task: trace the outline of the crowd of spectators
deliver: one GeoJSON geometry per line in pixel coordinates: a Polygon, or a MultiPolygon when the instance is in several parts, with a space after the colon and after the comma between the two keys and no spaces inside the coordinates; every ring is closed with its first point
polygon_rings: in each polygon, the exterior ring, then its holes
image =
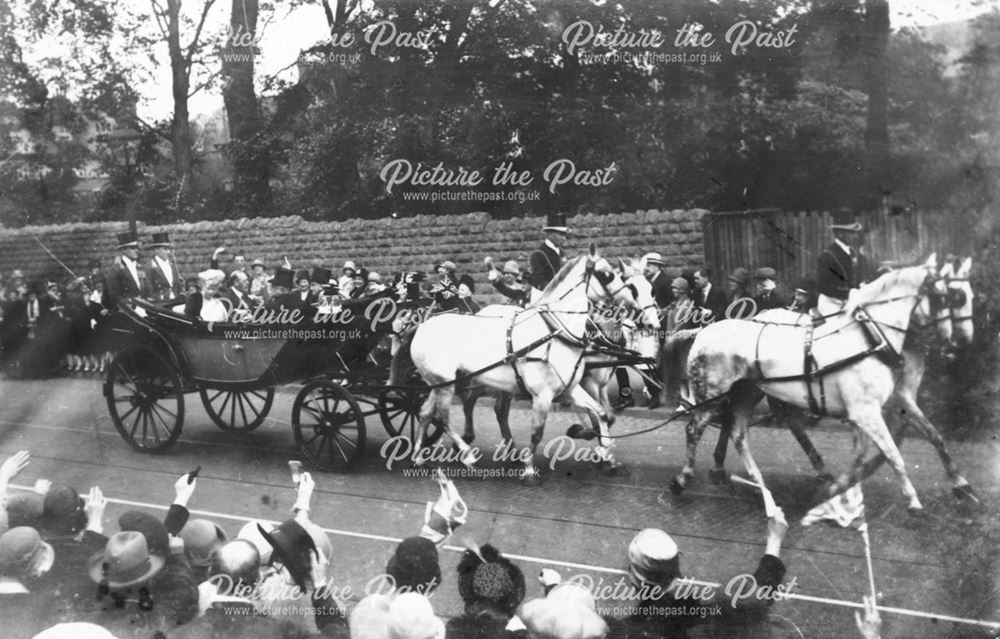
{"type": "MultiPolygon", "coordinates": [[[[622,579],[630,590],[626,612],[599,607],[594,592],[546,567],[535,580],[527,580],[522,568],[489,543],[480,547],[469,540],[453,575],[442,572],[439,551],[470,513],[454,484],[438,472],[438,496],[427,507],[417,534],[402,540],[387,559],[383,575],[371,575],[378,586],[356,594],[339,587],[332,566],[342,575],[348,557],[338,556],[328,533],[310,517],[315,483],[309,473],[297,473],[296,498],[288,519],[277,524],[249,519],[238,531],[227,531],[220,523],[191,517],[187,507],[198,487],[197,470],[176,479],[173,498],[162,517],[145,510],[122,511],[113,530],[105,530],[105,511],[109,501],[98,487],[81,496],[72,486],[40,479],[33,490],[8,490],[8,483],[29,465],[29,453],[21,451],[0,464],[0,612],[5,636],[50,639],[126,637],[207,638],[259,638],[338,637],[358,639],[542,639],[669,638],[695,636],[770,636],[753,633],[773,627],[767,622],[774,596],[749,596],[736,601],[720,590],[695,596],[679,587],[684,582],[680,549],[667,531],[651,528],[639,531],[621,554],[629,569],[622,579]],[[446,581],[454,581],[463,605],[461,613],[446,621],[435,608],[435,594],[446,581]]],[[[786,569],[779,554],[787,526],[780,507],[769,518],[764,551],[753,574],[760,592],[772,593],[784,583],[786,569]]]]}

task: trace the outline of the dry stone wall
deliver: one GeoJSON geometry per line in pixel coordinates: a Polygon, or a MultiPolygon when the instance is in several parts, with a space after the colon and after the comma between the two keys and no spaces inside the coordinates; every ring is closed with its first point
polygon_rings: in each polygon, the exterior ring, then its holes
{"type": "MultiPolygon", "coordinates": [[[[338,272],[347,258],[384,275],[403,269],[426,270],[445,258],[456,262],[460,273],[471,273],[476,280],[478,301],[498,300],[486,279],[483,258],[490,255],[497,263],[514,258],[526,267],[530,253],[541,243],[543,220],[536,218],[493,220],[484,212],[453,216],[418,216],[409,218],[336,222],[308,222],[299,217],[261,218],[140,227],[140,240],[148,244],[154,232],[169,231],[181,273],[191,277],[207,267],[213,250],[220,245],[229,249],[221,265],[226,268],[237,251],[252,259],[260,257],[272,268],[287,256],[294,267],[327,266],[338,272]]],[[[567,219],[573,231],[567,250],[570,256],[585,250],[594,241],[606,257],[637,257],[648,251],[660,251],[673,271],[702,262],[705,256],[701,220],[707,210],[648,210],[615,214],[583,214],[567,219]]],[[[115,235],[128,229],[125,222],[80,224],[0,230],[0,270],[6,280],[13,269],[22,269],[30,281],[54,277],[62,281],[69,277],[52,255],[75,272],[85,274],[88,260],[98,258],[106,269],[115,257],[115,235]]],[[[139,257],[146,263],[152,254],[144,249],[139,257]]]]}

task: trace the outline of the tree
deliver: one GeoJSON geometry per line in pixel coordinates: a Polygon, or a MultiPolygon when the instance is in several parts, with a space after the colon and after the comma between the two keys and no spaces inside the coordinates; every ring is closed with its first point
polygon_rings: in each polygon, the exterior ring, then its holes
{"type": "Polygon", "coordinates": [[[233,183],[237,206],[243,209],[258,212],[267,208],[273,202],[269,183],[271,162],[268,148],[258,137],[262,132],[262,120],[258,101],[254,87],[254,59],[256,52],[257,27],[259,10],[258,0],[232,0],[229,37],[222,57],[223,93],[231,141],[227,150],[233,164],[233,183]]]}
{"type": "Polygon", "coordinates": [[[171,120],[170,131],[174,168],[178,185],[176,201],[179,210],[184,197],[189,197],[192,192],[192,154],[188,99],[204,86],[199,86],[192,90],[190,86],[192,70],[204,44],[201,38],[208,14],[216,0],[203,0],[199,15],[193,27],[193,35],[185,47],[181,42],[181,31],[186,22],[181,14],[182,0],[166,0],[165,7],[160,0],[150,0],[152,11],[161,34],[168,47],[171,72],[171,85],[174,108],[171,120]]]}

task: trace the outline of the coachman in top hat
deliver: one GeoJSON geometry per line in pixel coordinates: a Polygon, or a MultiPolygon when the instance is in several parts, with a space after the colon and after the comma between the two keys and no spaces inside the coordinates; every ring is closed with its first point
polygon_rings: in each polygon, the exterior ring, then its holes
{"type": "Polygon", "coordinates": [[[108,274],[106,286],[107,306],[114,309],[120,301],[124,301],[137,297],[146,297],[148,290],[147,277],[145,271],[138,262],[138,256],[139,244],[137,235],[133,232],[118,233],[117,256],[108,274]]]}
{"type": "Polygon", "coordinates": [[[155,255],[149,263],[148,272],[148,279],[150,298],[155,301],[164,301],[177,300],[182,297],[184,289],[184,281],[179,272],[171,254],[172,245],[167,232],[153,233],[151,247],[155,255]]]}
{"type": "Polygon", "coordinates": [[[530,282],[533,288],[532,295],[533,302],[541,292],[552,280],[563,264],[563,247],[570,230],[566,223],[566,217],[564,213],[553,213],[548,215],[548,223],[542,230],[545,234],[546,238],[542,246],[530,255],[530,265],[531,269],[530,282]]]}
{"type": "Polygon", "coordinates": [[[840,210],[833,215],[833,221],[830,227],[834,235],[834,240],[819,257],[816,275],[816,283],[818,296],[817,309],[823,315],[835,313],[842,309],[848,299],[849,291],[863,283],[868,272],[866,259],[859,252],[863,227],[853,214],[848,211],[840,210]]]}

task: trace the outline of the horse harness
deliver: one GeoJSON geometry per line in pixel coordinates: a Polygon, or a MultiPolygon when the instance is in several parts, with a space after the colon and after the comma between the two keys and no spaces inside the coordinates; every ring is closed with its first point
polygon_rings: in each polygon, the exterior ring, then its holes
{"type": "MultiPolygon", "coordinates": [[[[902,365],[902,355],[889,341],[883,329],[883,325],[872,318],[862,305],[854,310],[853,319],[860,327],[869,345],[867,349],[827,365],[820,367],[812,351],[814,336],[815,322],[808,324],[805,328],[803,352],[803,374],[769,377],[765,376],[760,363],[760,344],[762,336],[769,325],[788,325],[772,322],[764,322],[756,340],[754,365],[762,383],[773,383],[801,381],[805,383],[810,413],[818,417],[826,414],[826,395],[823,380],[825,376],[861,361],[873,355],[877,357],[889,368],[897,368],[902,365]],[[813,387],[814,379],[818,385],[819,397],[818,402],[813,387]]],[[[917,298],[915,309],[923,292],[917,294],[904,296],[879,301],[872,304],[882,304],[913,296],[917,298]]],[[[905,330],[887,323],[885,326],[897,330],[905,330]]]]}

